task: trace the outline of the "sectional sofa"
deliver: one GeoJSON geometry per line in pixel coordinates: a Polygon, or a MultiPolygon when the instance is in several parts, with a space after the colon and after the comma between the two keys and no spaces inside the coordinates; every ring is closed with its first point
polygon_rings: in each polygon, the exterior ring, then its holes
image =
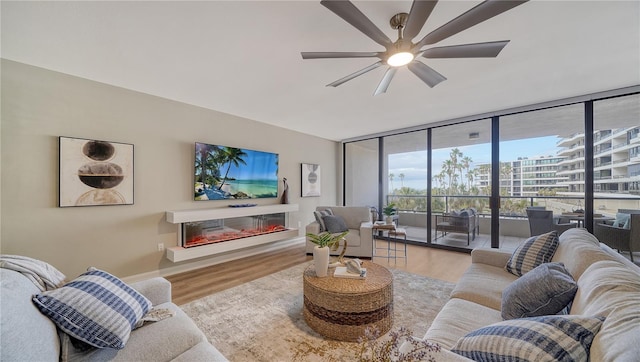
{"type": "MultiPolygon", "coordinates": [[[[567,318],[590,317],[605,318],[592,340],[588,354],[592,362],[623,362],[640,360],[640,268],[600,242],[584,229],[570,229],[559,236],[559,244],[550,262],[562,263],[577,285],[574,298],[564,310],[568,313],[567,318]]],[[[531,344],[522,343],[519,335],[503,335],[501,340],[494,337],[507,329],[502,314],[504,293],[510,285],[520,278],[506,270],[505,267],[513,252],[489,248],[472,250],[472,263],[454,289],[449,300],[439,313],[423,338],[443,346],[441,360],[461,361],[467,359],[451,352],[452,349],[464,349],[460,343],[481,344],[481,338],[493,338],[481,348],[490,349],[506,343],[506,349],[514,353],[528,353],[538,342],[531,344]]],[[[560,337],[539,335],[540,343],[553,343],[560,337]]],[[[531,298],[543,294],[529,289],[528,293],[531,298]]],[[[513,319],[518,323],[530,323],[522,319],[513,319]]],[[[545,360],[539,356],[531,360],[545,360]]]]}

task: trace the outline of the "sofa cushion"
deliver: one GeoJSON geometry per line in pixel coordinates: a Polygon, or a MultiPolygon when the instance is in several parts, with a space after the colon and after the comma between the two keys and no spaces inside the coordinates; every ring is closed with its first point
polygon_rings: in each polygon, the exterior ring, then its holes
{"type": "Polygon", "coordinates": [[[518,278],[514,275],[505,271],[504,266],[499,267],[478,263],[472,263],[459,280],[451,294],[451,298],[461,298],[500,311],[502,300],[502,291],[518,278]]]}
{"type": "Polygon", "coordinates": [[[615,260],[615,258],[601,248],[597,238],[584,229],[573,228],[566,231],[559,238],[559,245],[551,261],[556,262],[562,262],[567,270],[568,270],[576,281],[578,281],[585,269],[595,262],[603,260],[615,260]]]}
{"type": "Polygon", "coordinates": [[[550,262],[558,246],[558,236],[557,231],[552,231],[538,236],[534,236],[522,242],[516,249],[509,260],[505,268],[509,272],[517,276],[521,276],[543,263],[550,262]]]}
{"type": "Polygon", "coordinates": [[[561,316],[541,316],[537,317],[509,320],[493,324],[471,332],[457,342],[451,351],[476,361],[534,361],[538,362],[549,361],[589,361],[589,350],[596,334],[601,329],[603,317],[561,316]]]}
{"type": "Polygon", "coordinates": [[[62,330],[77,339],[96,347],[121,349],[125,346],[132,330],[138,322],[152,307],[151,302],[139,293],[116,277],[106,272],[91,267],[87,272],[60,288],[36,294],[32,299],[41,312],[47,316],[62,330]]]}
{"type": "Polygon", "coordinates": [[[323,221],[326,229],[329,233],[339,233],[344,232],[349,230],[346,224],[344,219],[340,216],[336,215],[326,215],[321,217],[323,221]]]}
{"type": "Polygon", "coordinates": [[[327,230],[322,216],[333,215],[333,213],[331,209],[325,209],[323,210],[318,210],[314,211],[314,215],[316,220],[320,226],[320,232],[326,231],[327,230]]]}
{"type": "Polygon", "coordinates": [[[561,263],[544,263],[522,276],[505,288],[503,292],[501,313],[504,320],[555,314],[563,310],[573,299],[578,288],[576,283],[561,263]]]}
{"type": "Polygon", "coordinates": [[[61,361],[108,361],[112,362],[121,361],[125,362],[132,361],[169,361],[181,355],[202,342],[206,342],[206,338],[202,332],[195,324],[179,307],[172,303],[165,303],[155,307],[161,309],[170,309],[175,315],[157,322],[147,324],[132,331],[126,348],[120,350],[104,348],[92,348],[87,351],[76,350],[70,344],[67,348],[61,356],[61,361]]]}
{"type": "Polygon", "coordinates": [[[637,356],[640,356],[640,326],[640,272],[616,261],[605,260],[594,263],[586,269],[578,281],[578,290],[572,304],[571,314],[596,314],[605,316],[606,318],[600,331],[591,346],[591,361],[628,361],[637,360],[637,356]]]}
{"type": "Polygon", "coordinates": [[[468,333],[481,327],[502,321],[500,311],[476,303],[461,299],[455,298],[451,298],[445,305],[437,315],[425,335],[424,339],[440,344],[445,349],[450,349],[455,345],[457,341],[468,333]]]}

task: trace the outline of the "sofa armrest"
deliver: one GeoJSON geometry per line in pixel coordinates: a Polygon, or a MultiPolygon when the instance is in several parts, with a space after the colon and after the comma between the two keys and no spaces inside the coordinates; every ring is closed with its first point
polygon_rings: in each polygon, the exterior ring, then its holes
{"type": "Polygon", "coordinates": [[[160,277],[157,277],[133,283],[130,284],[130,286],[139,292],[151,301],[154,306],[172,301],[171,290],[171,283],[167,279],[160,277]]]}
{"type": "Polygon", "coordinates": [[[316,234],[320,233],[320,224],[316,221],[314,221],[306,226],[306,230],[305,236],[307,232],[308,233],[316,234]]]}
{"type": "Polygon", "coordinates": [[[507,263],[513,252],[499,249],[489,248],[477,248],[472,250],[471,257],[472,255],[472,263],[479,263],[493,266],[498,267],[505,267],[507,263]]]}

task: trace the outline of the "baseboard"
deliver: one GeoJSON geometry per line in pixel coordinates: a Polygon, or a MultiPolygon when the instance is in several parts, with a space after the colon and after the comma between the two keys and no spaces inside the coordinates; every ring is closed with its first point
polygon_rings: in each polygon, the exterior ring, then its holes
{"type": "Polygon", "coordinates": [[[274,251],[306,243],[305,237],[294,238],[267,244],[260,245],[232,251],[231,252],[214,255],[203,260],[195,261],[150,272],[133,275],[122,278],[126,283],[131,283],[156,277],[164,277],[189,271],[201,268],[219,264],[252,256],[267,252],[274,251]]]}

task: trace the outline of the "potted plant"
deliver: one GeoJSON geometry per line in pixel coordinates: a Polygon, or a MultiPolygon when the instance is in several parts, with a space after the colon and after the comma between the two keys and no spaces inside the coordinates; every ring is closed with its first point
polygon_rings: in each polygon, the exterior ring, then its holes
{"type": "MultiPolygon", "coordinates": [[[[330,248],[333,250],[337,250],[340,242],[349,231],[346,231],[339,234],[334,234],[327,232],[323,232],[319,234],[307,233],[306,235],[312,243],[316,244],[313,251],[313,258],[317,277],[326,277],[329,264],[329,256],[330,248]]],[[[344,242],[344,247],[340,257],[343,255],[346,250],[346,239],[344,242]]]]}
{"type": "Polygon", "coordinates": [[[393,215],[396,215],[396,204],[394,203],[389,203],[388,205],[384,207],[382,211],[385,216],[385,220],[387,224],[392,224],[393,222],[393,215]]]}

